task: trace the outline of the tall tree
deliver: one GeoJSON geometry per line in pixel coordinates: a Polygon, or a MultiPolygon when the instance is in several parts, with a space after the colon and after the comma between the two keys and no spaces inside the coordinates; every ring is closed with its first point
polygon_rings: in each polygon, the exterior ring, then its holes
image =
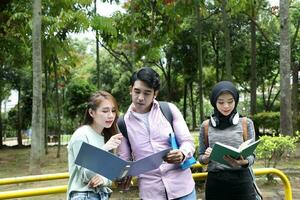
{"type": "Polygon", "coordinates": [[[292,85],[292,97],[293,125],[293,130],[300,130],[300,103],[299,101],[300,93],[298,92],[300,88],[300,76],[299,78],[298,73],[300,70],[300,66],[299,57],[297,59],[297,55],[299,56],[300,40],[299,34],[300,24],[300,2],[299,2],[292,6],[296,9],[291,9],[291,20],[292,18],[291,24],[293,24],[295,28],[295,32],[292,38],[291,45],[291,63],[293,84],[292,85]]]}
{"type": "MultiPolygon", "coordinates": [[[[197,29],[197,52],[198,54],[197,59],[198,72],[199,98],[199,106],[200,118],[200,122],[204,121],[203,102],[203,85],[202,81],[203,77],[202,71],[203,73],[203,63],[202,44],[202,25],[200,11],[201,11],[200,2],[201,1],[197,1],[196,8],[197,29]]],[[[193,110],[195,109],[193,108],[192,108],[193,110]]],[[[194,121],[194,116],[193,119],[194,121]]],[[[192,91],[191,92],[192,94],[192,91]]]]}
{"type": "Polygon", "coordinates": [[[52,61],[53,66],[54,70],[54,74],[55,80],[54,79],[55,89],[56,113],[56,123],[57,121],[56,128],[56,132],[58,139],[58,143],[57,158],[61,157],[60,156],[61,144],[61,139],[60,141],[61,135],[61,117],[60,100],[58,84],[58,71],[57,67],[58,63],[58,60],[56,56],[53,56],[52,61]]]}
{"type": "MultiPolygon", "coordinates": [[[[95,31],[96,33],[96,58],[97,74],[97,88],[100,89],[100,62],[99,47],[99,30],[96,29],[95,31]]],[[[96,17],[97,11],[97,0],[94,0],[94,13],[96,17]]]]}
{"type": "Polygon", "coordinates": [[[39,174],[41,171],[41,161],[43,156],[45,152],[44,141],[44,131],[42,119],[43,119],[43,115],[42,82],[42,63],[41,40],[41,21],[42,17],[41,0],[33,0],[33,16],[32,39],[32,50],[33,68],[32,66],[33,72],[33,92],[32,115],[32,138],[31,143],[30,166],[30,173],[35,173],[39,174]]]}
{"type": "Polygon", "coordinates": [[[290,40],[289,33],[290,29],[289,10],[289,0],[280,0],[280,38],[280,85],[281,89],[280,98],[280,125],[281,133],[285,135],[293,135],[292,124],[291,98],[291,87],[290,83],[291,71],[291,55],[290,40]]]}
{"type": "Polygon", "coordinates": [[[222,0],[221,3],[222,16],[223,24],[223,28],[225,40],[225,77],[223,77],[227,80],[232,80],[232,69],[231,64],[232,58],[231,49],[231,45],[230,28],[229,30],[230,22],[230,17],[227,10],[228,1],[226,0],[222,0]]]}
{"type": "Polygon", "coordinates": [[[48,154],[48,130],[49,132],[48,125],[48,104],[47,100],[48,98],[49,84],[49,80],[48,76],[49,72],[49,66],[47,61],[46,63],[44,56],[46,54],[42,53],[43,59],[42,57],[44,64],[43,62],[44,68],[45,84],[44,101],[44,127],[45,129],[44,133],[45,141],[45,153],[48,154]]]}
{"type": "Polygon", "coordinates": [[[250,114],[253,115],[256,113],[256,100],[257,96],[256,94],[257,84],[257,80],[256,61],[256,25],[257,11],[256,4],[256,0],[251,0],[250,8],[251,16],[250,14],[251,19],[250,23],[251,39],[251,77],[250,86],[251,93],[250,114]]]}

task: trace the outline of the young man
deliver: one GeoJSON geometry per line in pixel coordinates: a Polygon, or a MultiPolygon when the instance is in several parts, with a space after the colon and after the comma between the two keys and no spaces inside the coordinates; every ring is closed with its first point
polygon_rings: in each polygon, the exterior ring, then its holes
{"type": "Polygon", "coordinates": [[[195,185],[190,168],[184,170],[180,168],[180,163],[193,156],[195,149],[193,139],[191,135],[180,111],[174,104],[168,103],[173,117],[173,121],[172,125],[170,124],[161,111],[159,104],[155,99],[158,94],[160,84],[159,75],[152,69],[147,66],[132,74],[131,81],[130,94],[132,99],[132,103],[125,114],[124,119],[126,125],[129,142],[124,136],[118,150],[120,157],[127,160],[133,159],[138,160],[164,149],[170,147],[169,140],[169,135],[174,130],[176,138],[179,144],[179,149],[170,151],[166,157],[165,162],[157,169],[138,176],[139,192],[140,198],[144,200],[163,200],[167,199],[192,200],[196,199],[195,185]]]}

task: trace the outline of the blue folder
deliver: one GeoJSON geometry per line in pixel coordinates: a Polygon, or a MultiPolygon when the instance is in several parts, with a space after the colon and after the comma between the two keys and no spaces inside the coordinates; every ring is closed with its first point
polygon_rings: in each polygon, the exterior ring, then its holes
{"type": "Polygon", "coordinates": [[[87,143],[83,142],[76,158],[75,163],[76,164],[90,170],[103,176],[111,180],[115,180],[127,176],[136,176],[142,174],[151,170],[157,169],[162,163],[163,159],[166,155],[171,149],[171,148],[166,149],[158,152],[146,157],[136,161],[126,161],[111,153],[101,149],[93,146],[87,143]]]}
{"type": "MultiPolygon", "coordinates": [[[[180,165],[181,169],[185,170],[186,169],[190,168],[191,166],[197,162],[195,158],[193,157],[190,158],[186,160],[182,163],[180,165]]],[[[179,146],[176,138],[174,133],[171,133],[169,134],[170,138],[170,142],[172,149],[179,149],[179,146]]]]}

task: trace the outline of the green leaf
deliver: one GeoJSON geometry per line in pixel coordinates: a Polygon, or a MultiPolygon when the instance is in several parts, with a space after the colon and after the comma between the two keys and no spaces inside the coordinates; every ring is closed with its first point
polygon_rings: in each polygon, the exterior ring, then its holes
{"type": "Polygon", "coordinates": [[[99,30],[106,34],[111,35],[116,37],[117,35],[117,29],[113,26],[114,22],[112,18],[107,17],[98,15],[94,16],[91,22],[91,25],[94,30],[99,30]]]}

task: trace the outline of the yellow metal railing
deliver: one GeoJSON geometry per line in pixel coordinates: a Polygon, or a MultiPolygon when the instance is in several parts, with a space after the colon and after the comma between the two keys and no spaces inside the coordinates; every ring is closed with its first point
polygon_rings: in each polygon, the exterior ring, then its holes
{"type": "MultiPolygon", "coordinates": [[[[63,185],[59,186],[47,187],[30,189],[18,190],[12,191],[0,192],[0,199],[8,199],[35,196],[52,194],[61,193],[65,193],[67,190],[67,185],[63,185]]],[[[32,176],[9,178],[0,179],[0,185],[14,184],[27,182],[52,180],[59,179],[67,179],[70,175],[67,173],[58,173],[56,174],[52,174],[32,176]]],[[[284,185],[285,196],[285,200],[292,200],[292,192],[291,185],[286,175],[281,171],[277,169],[273,168],[262,168],[258,169],[254,169],[254,174],[258,176],[260,175],[273,174],[278,176],[282,181],[284,185]]],[[[196,180],[204,180],[207,176],[207,171],[202,173],[193,173],[193,178],[196,180]]],[[[196,168],[201,166],[200,164],[196,164],[192,167],[196,168]]]]}
{"type": "Polygon", "coordinates": [[[37,175],[28,176],[18,177],[6,178],[0,179],[0,185],[4,185],[13,184],[29,182],[46,181],[50,180],[65,179],[69,178],[69,173],[65,172],[66,173],[57,173],[53,174],[37,175]]]}
{"type": "Polygon", "coordinates": [[[277,169],[273,168],[262,168],[258,169],[254,169],[255,176],[256,175],[261,175],[272,174],[276,175],[280,178],[284,185],[285,196],[285,200],[292,200],[292,188],[289,180],[287,176],[281,171],[277,169]]]}
{"type": "Polygon", "coordinates": [[[63,185],[59,186],[47,187],[30,189],[18,190],[12,191],[0,192],[0,199],[12,199],[26,197],[37,196],[53,194],[60,193],[66,193],[67,189],[67,185],[63,185]]]}

